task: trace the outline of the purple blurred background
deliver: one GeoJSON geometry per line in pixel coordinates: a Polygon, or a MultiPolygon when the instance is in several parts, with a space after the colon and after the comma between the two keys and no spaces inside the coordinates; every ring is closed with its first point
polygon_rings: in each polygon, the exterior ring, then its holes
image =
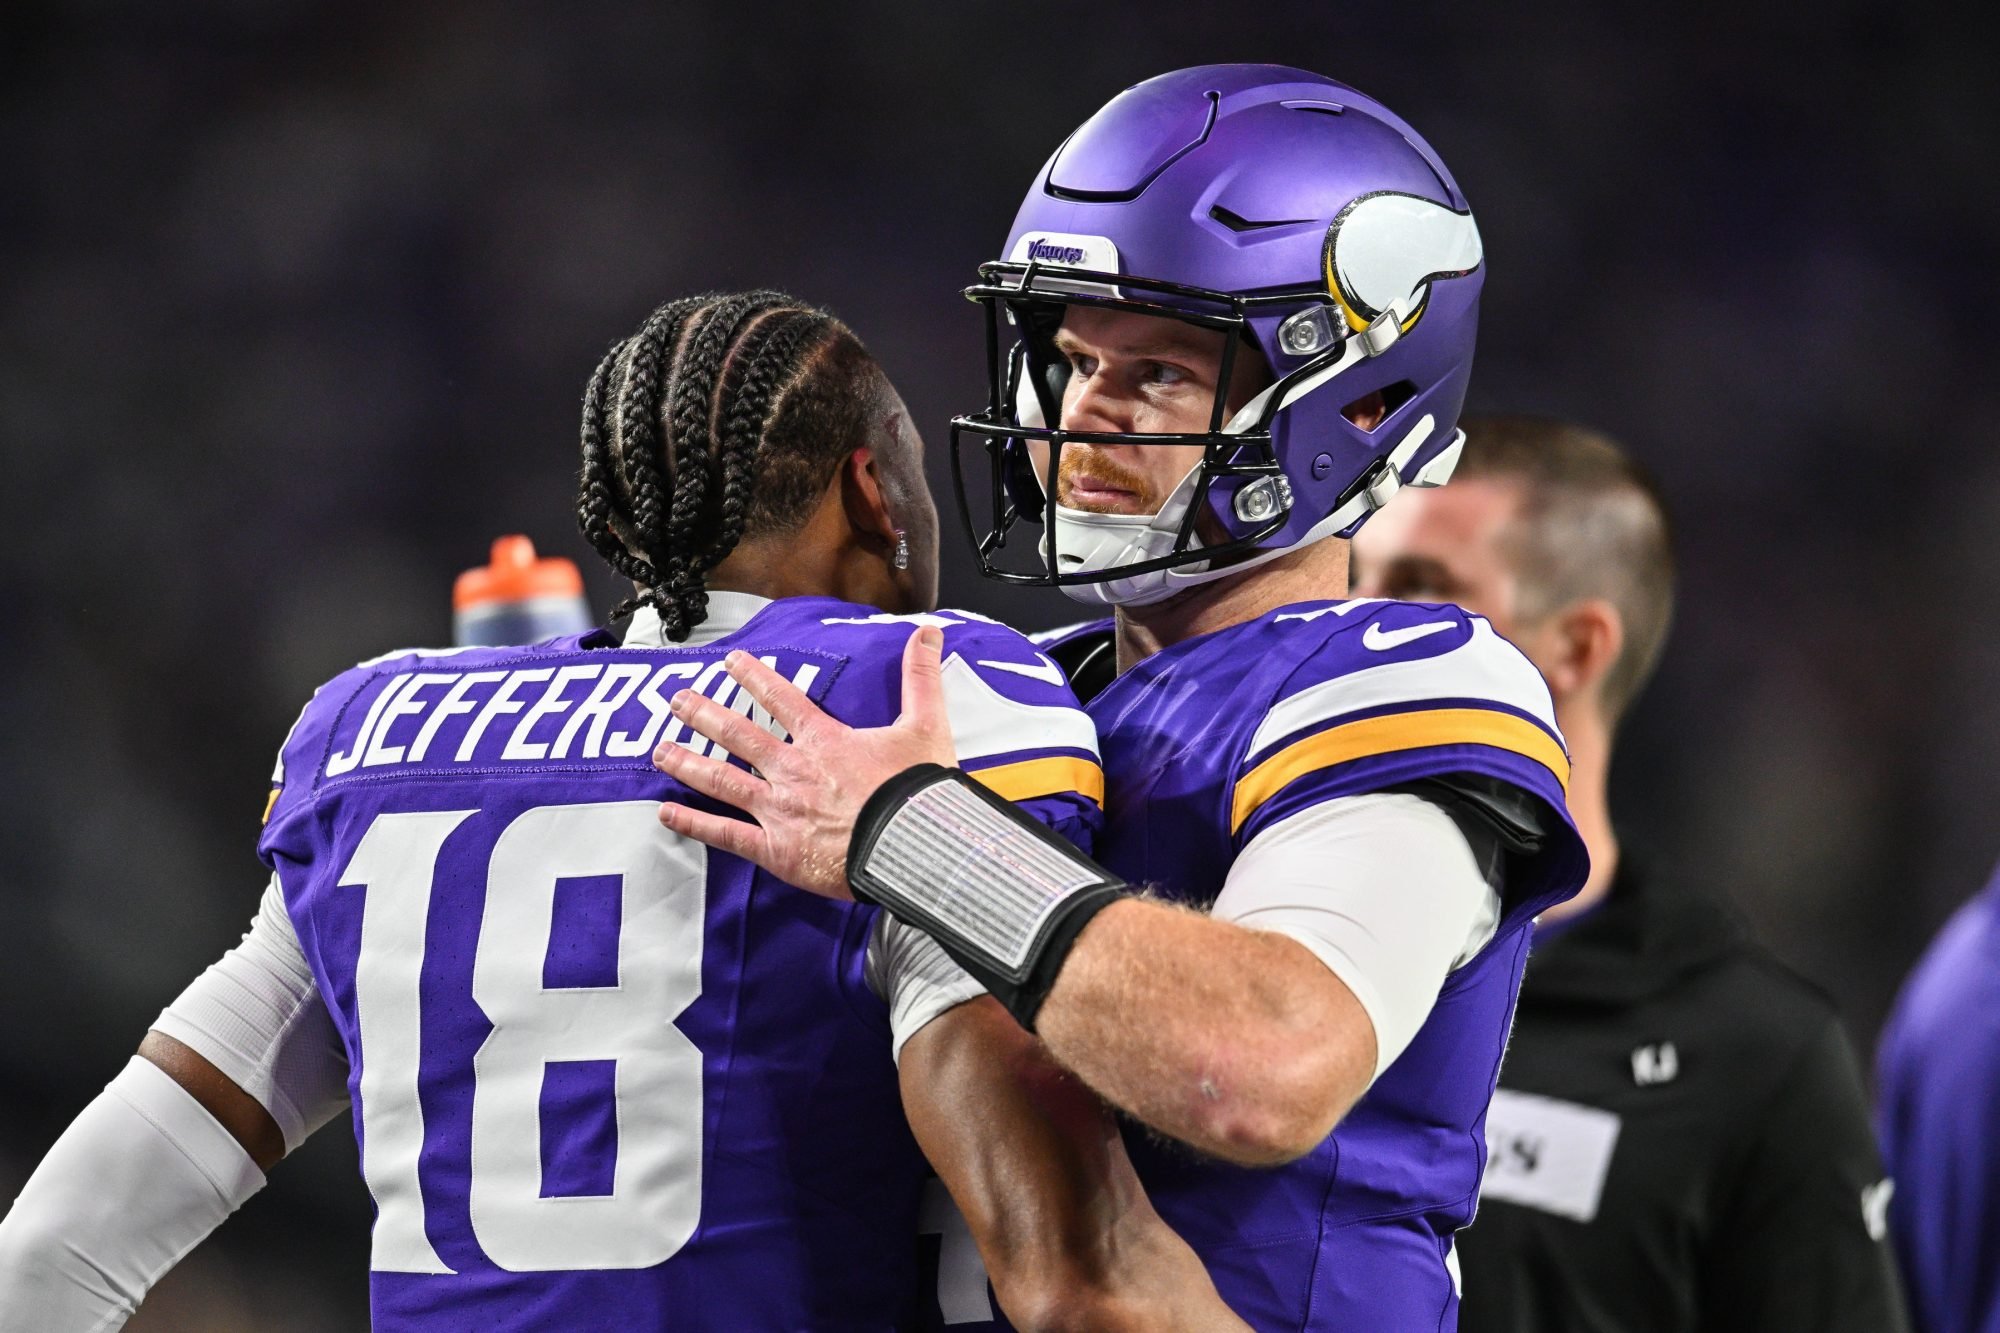
{"type": "MultiPolygon", "coordinates": [[[[1949,10],[1829,1],[1807,21],[1527,0],[1504,6],[1127,4],[584,5],[288,0],[10,2],[0,10],[0,574],[0,795],[6,814],[0,889],[0,1198],[130,1052],[156,1011],[243,930],[265,879],[251,851],[272,754],[314,684],[365,655],[448,638],[450,578],[510,530],[583,564],[600,609],[616,598],[569,516],[578,396],[601,350],[664,298],[704,288],[778,284],[841,311],[889,366],[942,460],[946,418],[982,397],[979,315],[954,295],[998,245],[1032,171],[1070,128],[1125,84],[1172,67],[1221,59],[1275,59],[1323,70],[1381,96],[1431,138],[1475,204],[1491,263],[1473,407],[1568,414],[1614,432],[1655,468],[1677,510],[1683,597],[1662,673],[1630,720],[1613,797],[1632,833],[1692,877],[1729,890],[1774,949],[1836,996],[1864,1053],[1922,941],[2000,854],[2000,634],[2000,463],[1992,292],[2000,200],[1989,166],[2000,131],[1993,57],[1949,10]]],[[[367,1204],[344,1123],[335,1122],[167,1285],[133,1329],[321,1330],[364,1323],[367,1204]]],[[[945,598],[1034,628],[1076,618],[1058,597],[982,584],[951,545],[945,598]]]]}

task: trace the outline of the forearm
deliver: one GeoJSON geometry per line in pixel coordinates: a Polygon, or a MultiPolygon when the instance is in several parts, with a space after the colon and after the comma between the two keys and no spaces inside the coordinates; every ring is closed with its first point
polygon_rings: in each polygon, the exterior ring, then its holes
{"type": "Polygon", "coordinates": [[[264,1177],[230,1133],[164,1072],[136,1057],[54,1144],[0,1226],[0,1329],[60,1333],[91,1333],[121,1327],[156,1280],[264,1183],[264,1177]]]}
{"type": "Polygon", "coordinates": [[[1375,1069],[1374,1035],[1366,1013],[1350,991],[1298,942],[1274,933],[1251,930],[1195,912],[1136,898],[1105,908],[1079,936],[1038,1015],[1036,1027],[1053,1055],[1106,1098],[1153,1128],[1214,1155],[1246,1165],[1271,1164],[1298,1156],[1322,1140],[1367,1085],[1375,1069]]]}
{"type": "Polygon", "coordinates": [[[920,1142],[967,1221],[1003,1307],[1014,1324],[1022,1329],[1241,1329],[1244,1325],[1227,1312],[1196,1255],[1153,1211],[1127,1159],[1117,1123],[1106,1107],[988,998],[960,1006],[923,1028],[904,1049],[902,1075],[905,1104],[920,1142]]]}

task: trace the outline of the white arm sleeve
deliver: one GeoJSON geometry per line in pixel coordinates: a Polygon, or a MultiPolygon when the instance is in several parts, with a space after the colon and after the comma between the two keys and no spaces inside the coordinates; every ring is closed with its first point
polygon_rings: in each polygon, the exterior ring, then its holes
{"type": "Polygon", "coordinates": [[[1428,1017],[1446,977],[1494,937],[1500,916],[1500,899],[1483,875],[1470,846],[1449,815],[1430,802],[1409,793],[1377,793],[1331,800],[1302,811],[1260,832],[1234,861],[1212,915],[1246,926],[1276,931],[1297,940],[1323,962],[1354,994],[1372,1022],[1377,1042],[1377,1077],[1405,1049],[1428,1017]]]}
{"type": "Polygon", "coordinates": [[[243,941],[194,981],[154,1022],[154,1029],[199,1053],[269,1111],[283,1133],[287,1153],[348,1105],[348,1065],[340,1039],[305,958],[274,875],[243,941]]]}
{"type": "Polygon", "coordinates": [[[0,1225],[0,1333],[95,1333],[124,1326],[152,1284],[265,1183],[265,1178],[235,1138],[170,1076],[136,1055],[53,1145],[0,1225]]]}
{"type": "Polygon", "coordinates": [[[955,963],[929,935],[915,926],[896,920],[887,911],[879,913],[868,943],[864,974],[867,984],[889,1005],[893,1056],[899,1063],[901,1050],[910,1037],[935,1018],[962,1003],[986,994],[985,988],[955,963]]]}

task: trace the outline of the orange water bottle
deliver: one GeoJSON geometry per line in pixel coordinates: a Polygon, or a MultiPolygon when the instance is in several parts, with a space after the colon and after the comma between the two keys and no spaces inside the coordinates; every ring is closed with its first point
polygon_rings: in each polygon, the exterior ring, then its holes
{"type": "Polygon", "coordinates": [[[531,540],[525,535],[507,535],[493,541],[490,565],[460,573],[454,587],[454,639],[459,646],[505,646],[530,644],[553,637],[586,632],[596,624],[584,595],[581,575],[573,561],[558,557],[538,557],[531,540]]]}

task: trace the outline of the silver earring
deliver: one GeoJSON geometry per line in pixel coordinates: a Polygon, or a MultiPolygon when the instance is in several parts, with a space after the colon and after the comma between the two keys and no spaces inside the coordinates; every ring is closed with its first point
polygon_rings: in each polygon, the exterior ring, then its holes
{"type": "Polygon", "coordinates": [[[892,561],[893,567],[900,571],[909,568],[910,558],[910,550],[905,530],[897,529],[896,534],[896,543],[892,561]]]}

